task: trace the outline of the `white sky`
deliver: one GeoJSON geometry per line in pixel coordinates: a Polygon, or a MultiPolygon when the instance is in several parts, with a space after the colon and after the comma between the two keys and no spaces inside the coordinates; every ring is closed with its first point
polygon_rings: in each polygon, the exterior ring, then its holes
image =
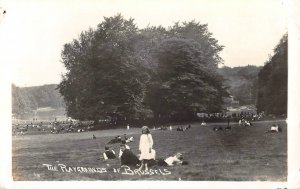
{"type": "Polygon", "coordinates": [[[86,30],[90,27],[94,28],[103,20],[103,16],[110,17],[120,12],[127,20],[130,16],[135,19],[135,23],[141,28],[151,25],[161,25],[167,27],[178,21],[188,21],[194,19],[203,24],[207,23],[209,30],[224,48],[221,54],[225,65],[230,67],[250,65],[258,65],[262,66],[283,34],[287,31],[286,1],[282,0],[170,0],[88,0],[84,1],[58,0],[0,0],[0,7],[5,8],[7,12],[4,17],[0,18],[0,63],[5,65],[4,69],[8,69],[9,77],[13,83],[20,87],[59,83],[61,79],[61,74],[65,72],[60,56],[63,45],[78,37],[80,32],[86,30]]]}

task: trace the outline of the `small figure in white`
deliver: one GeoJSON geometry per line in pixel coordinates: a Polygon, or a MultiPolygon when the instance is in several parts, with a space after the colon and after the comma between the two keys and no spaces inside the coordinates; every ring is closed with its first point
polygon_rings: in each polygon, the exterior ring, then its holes
{"type": "Polygon", "coordinates": [[[131,129],[130,128],[129,124],[127,124],[127,130],[131,129]]]}
{"type": "Polygon", "coordinates": [[[125,142],[127,143],[132,142],[134,141],[134,137],[129,137],[125,142]]]}
{"type": "Polygon", "coordinates": [[[241,126],[242,122],[241,118],[239,121],[239,126],[241,126]]]}
{"type": "Polygon", "coordinates": [[[281,126],[280,128],[279,125],[275,124],[277,125],[273,124],[270,129],[271,130],[267,130],[266,133],[270,132],[274,133],[275,131],[275,133],[282,132],[281,126]]]}
{"type": "Polygon", "coordinates": [[[169,130],[172,131],[172,126],[170,124],[169,130]]]}

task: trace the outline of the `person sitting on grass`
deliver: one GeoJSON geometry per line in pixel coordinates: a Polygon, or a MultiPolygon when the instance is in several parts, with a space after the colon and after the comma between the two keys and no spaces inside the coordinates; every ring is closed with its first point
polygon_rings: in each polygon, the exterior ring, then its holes
{"type": "MultiPolygon", "coordinates": [[[[125,148],[130,150],[130,147],[125,143],[127,142],[123,140],[121,143],[122,144],[126,147],[125,148]]],[[[118,155],[119,159],[120,159],[122,155],[123,152],[120,145],[119,157],[118,155]]]]}
{"type": "Polygon", "coordinates": [[[167,166],[182,165],[187,165],[188,163],[187,161],[183,161],[183,155],[181,153],[177,153],[173,156],[171,156],[165,159],[158,159],[157,161],[157,165],[162,166],[167,166]]]}
{"type": "Polygon", "coordinates": [[[114,151],[109,149],[110,148],[106,146],[105,149],[105,153],[104,151],[103,156],[105,160],[110,159],[116,159],[116,156],[114,151]]]}
{"type": "Polygon", "coordinates": [[[120,147],[120,148],[122,152],[121,159],[120,157],[121,161],[121,165],[134,166],[139,166],[141,162],[140,161],[136,155],[128,149],[126,149],[125,144],[121,144],[120,147]]]}
{"type": "Polygon", "coordinates": [[[252,126],[252,123],[249,121],[245,120],[244,122],[244,126],[252,126]]]}

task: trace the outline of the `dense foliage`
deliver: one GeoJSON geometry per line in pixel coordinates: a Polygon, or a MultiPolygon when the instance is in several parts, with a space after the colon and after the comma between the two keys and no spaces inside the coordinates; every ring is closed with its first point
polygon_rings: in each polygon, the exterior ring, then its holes
{"type": "Polygon", "coordinates": [[[126,20],[120,14],[109,18],[105,17],[95,30],[91,29],[81,33],[78,39],[74,39],[73,42],[65,44],[62,53],[62,61],[67,71],[58,87],[65,100],[68,115],[76,119],[85,120],[98,120],[109,116],[116,120],[137,119],[145,118],[150,115],[167,117],[171,119],[178,115],[188,118],[195,115],[196,111],[217,111],[221,109],[222,98],[226,93],[222,85],[221,78],[217,72],[217,66],[222,60],[219,56],[219,52],[223,49],[208,31],[207,25],[202,25],[194,21],[173,24],[175,25],[167,29],[161,26],[157,27],[149,27],[139,30],[132,19],[126,20]]]}
{"type": "Polygon", "coordinates": [[[287,68],[288,64],[288,36],[286,33],[281,39],[279,43],[274,50],[274,55],[267,61],[262,69],[258,75],[258,84],[257,103],[257,107],[259,111],[263,111],[267,114],[273,114],[278,115],[287,114],[287,84],[288,72],[287,68]]]}
{"type": "Polygon", "coordinates": [[[228,89],[229,93],[233,96],[235,100],[238,100],[240,105],[246,105],[255,104],[256,102],[257,85],[258,73],[262,67],[253,66],[251,65],[247,65],[249,66],[239,67],[232,67],[234,68],[227,67],[223,67],[217,70],[225,79],[223,84],[228,87],[228,89]]]}
{"type": "Polygon", "coordinates": [[[205,60],[205,56],[201,56],[202,48],[197,42],[189,39],[184,39],[172,38],[167,40],[162,41],[161,46],[157,49],[156,57],[158,64],[158,68],[156,73],[152,79],[152,83],[148,97],[151,110],[155,113],[156,116],[171,117],[179,119],[190,119],[198,112],[216,112],[220,111],[222,103],[222,96],[226,93],[222,86],[221,77],[217,74],[215,64],[211,64],[205,60]]]}

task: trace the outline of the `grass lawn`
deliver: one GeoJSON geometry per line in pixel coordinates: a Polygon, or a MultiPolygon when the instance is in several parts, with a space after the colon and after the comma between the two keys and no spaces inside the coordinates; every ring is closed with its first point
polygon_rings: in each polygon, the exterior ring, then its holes
{"type": "MultiPolygon", "coordinates": [[[[154,142],[154,146],[157,158],[165,158],[177,152],[181,152],[189,165],[178,165],[171,167],[160,167],[156,166],[152,167],[150,172],[146,173],[138,172],[134,170],[136,168],[121,167],[119,160],[104,161],[101,156],[106,143],[116,136],[126,134],[135,138],[134,142],[128,143],[135,154],[138,154],[138,149],[139,137],[141,132],[141,128],[101,130],[78,133],[52,134],[34,134],[16,135],[12,136],[13,144],[12,148],[13,152],[12,163],[13,178],[17,181],[26,181],[41,180],[39,181],[78,180],[82,181],[89,180],[184,180],[207,181],[286,181],[287,177],[287,126],[285,121],[265,121],[266,122],[254,122],[254,126],[248,127],[239,126],[236,124],[232,124],[232,130],[214,132],[212,128],[218,126],[225,126],[225,123],[210,123],[206,126],[200,126],[200,123],[193,123],[191,129],[183,132],[176,131],[176,126],[173,126],[173,131],[151,130],[154,142]],[[276,122],[282,127],[282,132],[278,133],[264,133],[276,122]],[[98,138],[92,139],[93,134],[98,138]]],[[[119,145],[110,146],[118,155],[119,149],[119,145]]]]}

